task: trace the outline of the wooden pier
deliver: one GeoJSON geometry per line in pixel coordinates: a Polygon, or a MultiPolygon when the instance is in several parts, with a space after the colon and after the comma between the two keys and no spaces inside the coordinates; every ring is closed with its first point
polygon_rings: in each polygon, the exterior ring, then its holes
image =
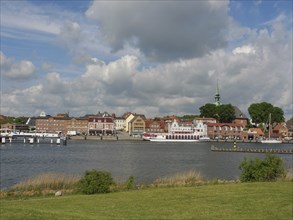
{"type": "Polygon", "coordinates": [[[220,148],[213,146],[211,146],[211,151],[220,152],[236,152],[253,153],[265,153],[282,154],[293,154],[293,149],[266,149],[248,148],[241,148],[237,147],[231,148],[220,148]]]}

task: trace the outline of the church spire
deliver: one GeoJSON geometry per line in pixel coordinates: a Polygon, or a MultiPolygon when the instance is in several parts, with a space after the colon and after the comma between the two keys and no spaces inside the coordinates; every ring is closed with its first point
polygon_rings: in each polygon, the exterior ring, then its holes
{"type": "Polygon", "coordinates": [[[219,91],[218,80],[217,81],[217,85],[215,97],[215,103],[214,104],[218,106],[219,105],[221,105],[220,100],[220,95],[219,91]]]}

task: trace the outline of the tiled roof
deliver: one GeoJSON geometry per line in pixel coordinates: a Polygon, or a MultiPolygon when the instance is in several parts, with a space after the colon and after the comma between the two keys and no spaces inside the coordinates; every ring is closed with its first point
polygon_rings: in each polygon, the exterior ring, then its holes
{"type": "Polygon", "coordinates": [[[247,118],[246,115],[241,112],[241,111],[237,106],[233,106],[233,107],[235,111],[236,120],[238,118],[247,118]]]}
{"type": "Polygon", "coordinates": [[[250,133],[255,132],[259,135],[264,135],[263,130],[262,132],[261,128],[251,128],[247,131],[250,132],[252,132],[250,133]]]}
{"type": "Polygon", "coordinates": [[[208,126],[219,126],[224,127],[222,126],[236,127],[240,127],[243,125],[231,123],[211,123],[209,122],[205,124],[208,126]]]}

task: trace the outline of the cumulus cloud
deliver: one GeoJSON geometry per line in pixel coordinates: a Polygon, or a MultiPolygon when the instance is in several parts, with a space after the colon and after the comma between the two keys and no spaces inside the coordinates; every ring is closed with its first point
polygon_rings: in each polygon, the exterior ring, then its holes
{"type": "Polygon", "coordinates": [[[255,54],[256,52],[256,50],[252,47],[248,45],[243,45],[245,46],[235,48],[232,52],[234,54],[255,54]]]}
{"type": "Polygon", "coordinates": [[[92,5],[86,13],[87,16],[97,21],[104,35],[104,38],[115,52],[121,50],[127,45],[131,45],[141,51],[145,56],[154,61],[167,61],[186,58],[200,57],[208,53],[217,49],[222,48],[227,44],[226,39],[225,32],[228,28],[227,1],[187,1],[182,2],[176,1],[133,1],[127,2],[112,1],[108,2],[102,1],[94,1],[92,5]]]}
{"type": "MultiPolygon", "coordinates": [[[[287,117],[291,114],[292,104],[292,34],[291,30],[286,29],[287,25],[283,24],[284,20],[277,20],[259,30],[251,29],[242,33],[246,35],[241,41],[231,49],[224,48],[211,51],[204,56],[200,56],[189,59],[182,59],[153,66],[141,66],[142,59],[137,56],[125,55],[110,62],[99,58],[90,57],[83,73],[75,78],[70,79],[63,77],[61,73],[55,72],[48,73],[38,84],[22,90],[21,89],[8,93],[3,92],[2,100],[5,113],[11,115],[12,109],[14,115],[21,115],[25,112],[35,113],[38,109],[37,116],[44,108],[49,115],[67,111],[74,115],[81,115],[103,111],[115,112],[118,116],[128,111],[143,113],[148,117],[172,114],[178,115],[199,113],[199,107],[204,104],[213,102],[217,79],[219,79],[221,98],[221,102],[236,105],[247,114],[247,109],[251,103],[266,101],[280,107],[284,110],[287,117]],[[22,109],[20,113],[16,114],[18,109],[22,109]]],[[[78,42],[80,30],[76,24],[68,23],[69,27],[66,32],[74,31],[72,40],[78,42]]],[[[67,39],[71,35],[64,35],[67,39]]]]}
{"type": "Polygon", "coordinates": [[[9,58],[6,57],[3,52],[0,52],[1,74],[6,78],[10,79],[14,79],[23,80],[31,78],[34,74],[35,70],[35,67],[32,62],[27,60],[23,60],[19,62],[15,62],[13,59],[9,58]]]}

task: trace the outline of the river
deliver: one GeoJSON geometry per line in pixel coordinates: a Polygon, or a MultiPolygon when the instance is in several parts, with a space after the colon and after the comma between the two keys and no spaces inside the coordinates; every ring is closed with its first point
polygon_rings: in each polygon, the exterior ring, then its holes
{"type": "MultiPolygon", "coordinates": [[[[238,167],[242,160],[246,157],[255,158],[255,157],[264,158],[264,154],[250,153],[218,152],[212,152],[210,149],[211,145],[219,147],[233,147],[233,143],[217,142],[193,143],[164,143],[137,141],[97,141],[83,140],[79,141],[69,140],[66,146],[53,144],[41,144],[7,143],[0,146],[1,178],[1,189],[9,187],[19,182],[24,180],[46,172],[60,172],[70,174],[77,174],[82,175],[85,170],[102,170],[111,172],[114,178],[119,181],[125,180],[130,176],[134,176],[137,183],[149,183],[160,177],[171,175],[181,172],[193,170],[197,170],[207,179],[213,179],[217,178],[230,180],[238,178],[241,172],[238,167]]],[[[260,148],[290,148],[293,144],[283,144],[266,146],[258,143],[238,143],[239,147],[260,148]]],[[[292,162],[293,158],[292,155],[279,155],[284,161],[288,169],[292,170],[292,162]]]]}

